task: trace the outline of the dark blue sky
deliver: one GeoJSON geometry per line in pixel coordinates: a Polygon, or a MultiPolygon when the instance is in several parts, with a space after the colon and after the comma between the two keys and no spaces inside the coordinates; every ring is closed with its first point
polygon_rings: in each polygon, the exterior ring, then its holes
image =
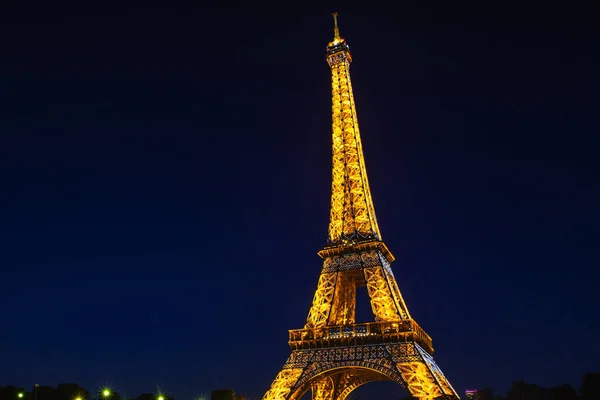
{"type": "MultiPolygon", "coordinates": [[[[304,325],[322,264],[315,252],[325,244],[330,190],[330,75],[323,54],[332,35],[330,7],[307,11],[231,6],[229,10],[202,7],[97,9],[9,8],[0,13],[0,266],[2,328],[0,332],[0,386],[77,382],[91,389],[108,382],[130,397],[159,387],[183,400],[220,386],[261,397],[288,355],[287,331],[304,325]]],[[[551,386],[565,381],[578,386],[582,373],[598,368],[600,325],[597,296],[599,255],[598,114],[599,35],[590,10],[535,8],[463,8],[446,6],[378,10],[339,8],[341,31],[353,52],[352,76],[371,187],[383,238],[398,259],[392,267],[411,313],[433,338],[437,361],[456,389],[490,386],[505,393],[514,378],[551,386]]],[[[375,383],[356,392],[358,397],[378,388],[375,383]]],[[[394,395],[393,386],[378,387],[394,395]]]]}

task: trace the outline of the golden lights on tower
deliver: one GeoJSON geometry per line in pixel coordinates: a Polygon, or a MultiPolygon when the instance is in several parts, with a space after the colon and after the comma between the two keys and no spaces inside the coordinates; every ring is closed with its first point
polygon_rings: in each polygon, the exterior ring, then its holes
{"type": "Polygon", "coordinates": [[[457,394],[432,358],[433,349],[431,339],[411,316],[401,294],[390,266],[394,257],[382,240],[375,213],[366,170],[349,69],[352,59],[348,45],[340,35],[338,23],[338,14],[334,13],[334,39],[328,44],[326,58],[331,70],[332,85],[332,185],[327,246],[317,253],[323,258],[323,266],[304,329],[289,330],[290,356],[264,396],[263,400],[296,400],[312,389],[312,400],[345,400],[354,389],[366,383],[378,380],[392,380],[400,384],[418,399],[459,399],[457,394]],[[366,286],[375,322],[356,323],[356,291],[359,286],[366,286]]]}
{"type": "Polygon", "coordinates": [[[328,45],[327,60],[331,68],[332,90],[332,145],[333,149],[332,166],[332,186],[329,231],[329,244],[340,244],[344,242],[370,239],[381,240],[381,236],[376,218],[366,170],[349,70],[352,60],[349,49],[344,39],[340,37],[337,21],[337,13],[334,13],[334,40],[328,45]]]}

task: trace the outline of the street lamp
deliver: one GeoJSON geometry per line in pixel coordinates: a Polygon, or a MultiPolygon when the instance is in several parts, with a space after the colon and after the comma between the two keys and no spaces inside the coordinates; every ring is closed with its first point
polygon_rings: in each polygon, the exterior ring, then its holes
{"type": "Polygon", "coordinates": [[[110,397],[111,393],[112,392],[108,389],[104,389],[102,392],[102,394],[103,398],[108,399],[110,397]]]}
{"type": "Polygon", "coordinates": [[[23,398],[24,396],[25,395],[21,392],[19,392],[17,396],[19,397],[17,398],[23,398]]]}
{"type": "Polygon", "coordinates": [[[165,400],[164,396],[163,395],[159,395],[157,398],[157,400],[165,400]]]}

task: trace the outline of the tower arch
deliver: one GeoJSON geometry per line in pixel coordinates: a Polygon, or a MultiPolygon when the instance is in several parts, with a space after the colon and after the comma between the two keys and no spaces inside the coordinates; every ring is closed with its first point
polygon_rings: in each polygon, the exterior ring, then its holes
{"type": "Polygon", "coordinates": [[[382,369],[374,365],[358,367],[338,366],[322,368],[325,370],[315,369],[313,374],[307,375],[303,381],[298,383],[297,387],[290,395],[290,399],[299,399],[311,390],[313,399],[334,400],[345,400],[349,394],[357,388],[367,383],[377,381],[393,381],[405,387],[401,377],[393,370],[382,369]]]}

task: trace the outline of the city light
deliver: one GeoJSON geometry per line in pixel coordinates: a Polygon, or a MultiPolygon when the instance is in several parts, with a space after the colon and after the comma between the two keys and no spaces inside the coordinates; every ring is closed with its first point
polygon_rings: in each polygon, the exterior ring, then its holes
{"type": "Polygon", "coordinates": [[[111,393],[112,392],[108,389],[104,389],[102,392],[102,396],[105,397],[105,398],[110,397],[111,393]]]}
{"type": "Polygon", "coordinates": [[[24,396],[25,395],[21,392],[19,393],[18,394],[18,398],[23,398],[24,396]]]}
{"type": "Polygon", "coordinates": [[[157,400],[165,400],[164,396],[160,395],[157,397],[157,400]]]}

